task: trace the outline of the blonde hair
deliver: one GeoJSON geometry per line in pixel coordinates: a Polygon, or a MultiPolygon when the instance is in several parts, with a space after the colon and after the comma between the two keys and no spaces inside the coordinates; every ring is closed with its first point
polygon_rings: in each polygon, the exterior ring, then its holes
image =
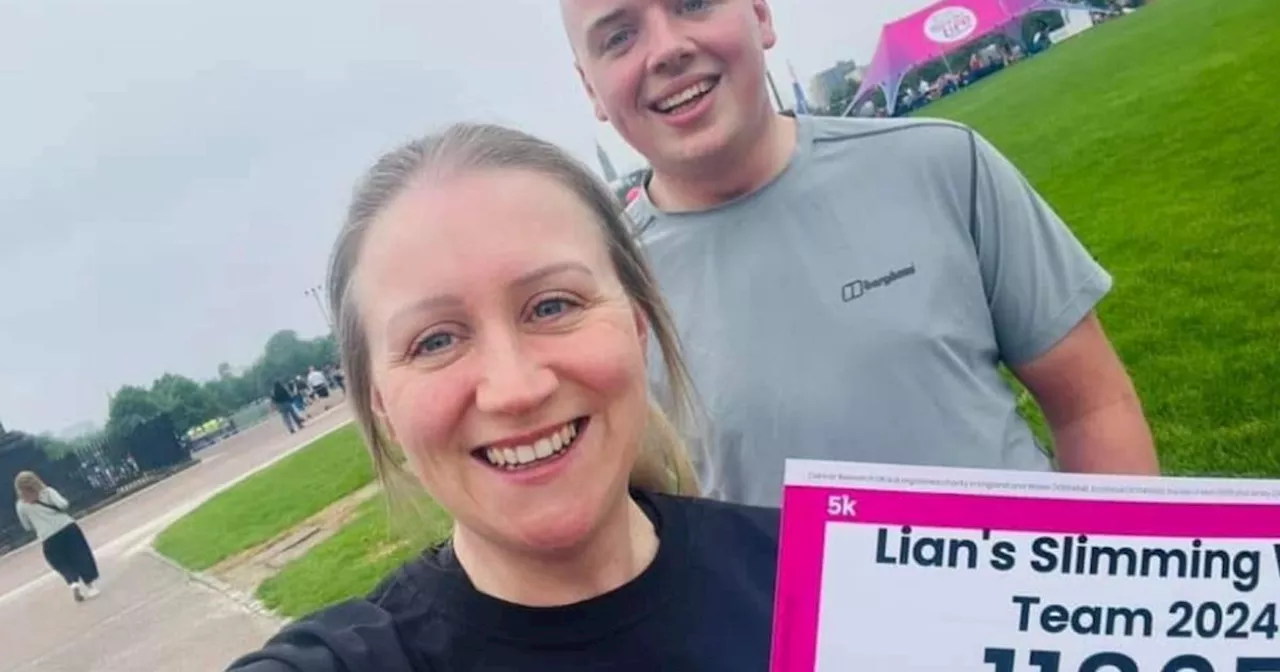
{"type": "MultiPolygon", "coordinates": [[[[363,242],[377,217],[414,180],[425,176],[440,178],[470,170],[521,169],[549,176],[565,186],[588,206],[604,234],[611,262],[627,296],[644,314],[660,348],[666,373],[668,403],[679,423],[692,423],[695,416],[693,389],[672,320],[638,244],[632,238],[626,214],[614,194],[583,165],[556,146],[519,131],[487,124],[456,124],[440,133],[412,141],[382,156],[359,183],[331,256],[327,287],[344,369],[347,373],[349,399],[380,479],[393,497],[400,486],[416,486],[397,464],[372,410],[372,381],[369,349],[352,285],[363,242]]],[[[633,487],[657,492],[688,495],[700,494],[697,479],[680,432],[655,400],[651,399],[641,451],[628,479],[633,487]]]]}
{"type": "Polygon", "coordinates": [[[36,501],[43,490],[47,487],[37,474],[31,471],[22,471],[17,474],[15,478],[14,485],[15,490],[19,498],[25,501],[36,501]]]}

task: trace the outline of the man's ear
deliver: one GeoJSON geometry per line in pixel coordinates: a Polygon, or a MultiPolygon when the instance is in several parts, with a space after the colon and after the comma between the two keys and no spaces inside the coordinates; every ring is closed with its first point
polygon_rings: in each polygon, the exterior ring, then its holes
{"type": "Polygon", "coordinates": [[[777,43],[777,35],[774,27],[772,13],[767,0],[753,0],[753,12],[760,29],[761,40],[763,48],[767,50],[772,48],[777,43]]]}
{"type": "Polygon", "coordinates": [[[575,69],[592,104],[595,117],[602,122],[608,122],[609,119],[607,114],[600,102],[593,88],[580,65],[575,62],[575,69]]]}

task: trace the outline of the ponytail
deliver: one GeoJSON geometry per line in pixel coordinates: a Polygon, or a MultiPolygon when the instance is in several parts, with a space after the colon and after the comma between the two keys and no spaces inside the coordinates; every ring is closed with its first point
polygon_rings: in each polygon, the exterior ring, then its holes
{"type": "Polygon", "coordinates": [[[650,401],[645,430],[641,442],[640,454],[630,474],[630,483],[632,487],[653,492],[696,497],[700,495],[699,483],[684,442],[661,408],[654,401],[650,401]]]}

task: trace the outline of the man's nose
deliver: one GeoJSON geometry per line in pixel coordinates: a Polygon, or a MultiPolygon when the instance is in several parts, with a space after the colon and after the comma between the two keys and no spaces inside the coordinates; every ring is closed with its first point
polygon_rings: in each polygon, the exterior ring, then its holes
{"type": "Polygon", "coordinates": [[[650,70],[656,74],[671,76],[678,75],[684,72],[692,61],[695,53],[695,45],[681,29],[675,20],[664,13],[651,21],[649,30],[650,52],[650,70]]]}
{"type": "Polygon", "coordinates": [[[476,406],[481,412],[510,415],[516,415],[532,411],[548,400],[558,385],[558,379],[552,370],[521,346],[519,335],[488,339],[481,352],[483,370],[481,380],[476,391],[476,406]]]}

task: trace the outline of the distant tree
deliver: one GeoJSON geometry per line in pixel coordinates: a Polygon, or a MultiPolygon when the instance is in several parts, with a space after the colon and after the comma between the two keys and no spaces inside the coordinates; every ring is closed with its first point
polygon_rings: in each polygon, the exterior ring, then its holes
{"type": "Polygon", "coordinates": [[[106,434],[106,429],[96,429],[93,431],[87,432],[65,442],[75,450],[78,450],[101,443],[105,440],[106,434]]]}
{"type": "Polygon", "coordinates": [[[163,408],[151,391],[141,387],[127,385],[122,387],[112,396],[108,411],[107,432],[117,436],[128,432],[163,413],[163,408]]]}
{"type": "Polygon", "coordinates": [[[840,116],[853,100],[859,87],[859,83],[848,79],[843,79],[840,84],[832,89],[829,93],[829,98],[825,108],[819,112],[825,116],[840,116]]]}
{"type": "Polygon", "coordinates": [[[331,336],[302,341],[292,329],[275,333],[268,341],[262,356],[253,368],[259,388],[265,391],[274,380],[294,377],[305,373],[310,366],[320,367],[337,362],[338,356],[335,341],[331,336]]]}
{"type": "MultiPolygon", "coordinates": [[[[118,436],[163,413],[169,413],[177,431],[184,432],[209,420],[225,416],[266,396],[274,380],[285,380],[303,374],[312,366],[319,368],[339,362],[339,355],[335,338],[331,335],[304,340],[293,330],[284,330],[271,335],[255,363],[238,376],[229,363],[223,362],[216,367],[217,377],[201,383],[181,375],[167,373],[154,381],[149,389],[131,385],[123,386],[111,399],[105,432],[118,436]]],[[[91,441],[101,439],[103,433],[85,439],[91,441]]],[[[70,442],[73,448],[81,444],[70,442]]],[[[63,446],[51,446],[60,450],[63,446]]]]}
{"type": "Polygon", "coordinates": [[[235,393],[234,384],[239,378],[222,378],[206,381],[200,385],[205,393],[212,401],[219,415],[227,415],[243,405],[235,393]]]}
{"type": "Polygon", "coordinates": [[[45,433],[35,437],[36,446],[52,459],[57,459],[75,450],[75,446],[70,442],[62,440],[49,433],[45,433]]]}
{"type": "Polygon", "coordinates": [[[204,387],[192,380],[183,376],[166,373],[153,383],[151,393],[154,400],[164,412],[169,414],[178,433],[182,433],[211,419],[221,416],[219,405],[213,396],[204,387]]]}

